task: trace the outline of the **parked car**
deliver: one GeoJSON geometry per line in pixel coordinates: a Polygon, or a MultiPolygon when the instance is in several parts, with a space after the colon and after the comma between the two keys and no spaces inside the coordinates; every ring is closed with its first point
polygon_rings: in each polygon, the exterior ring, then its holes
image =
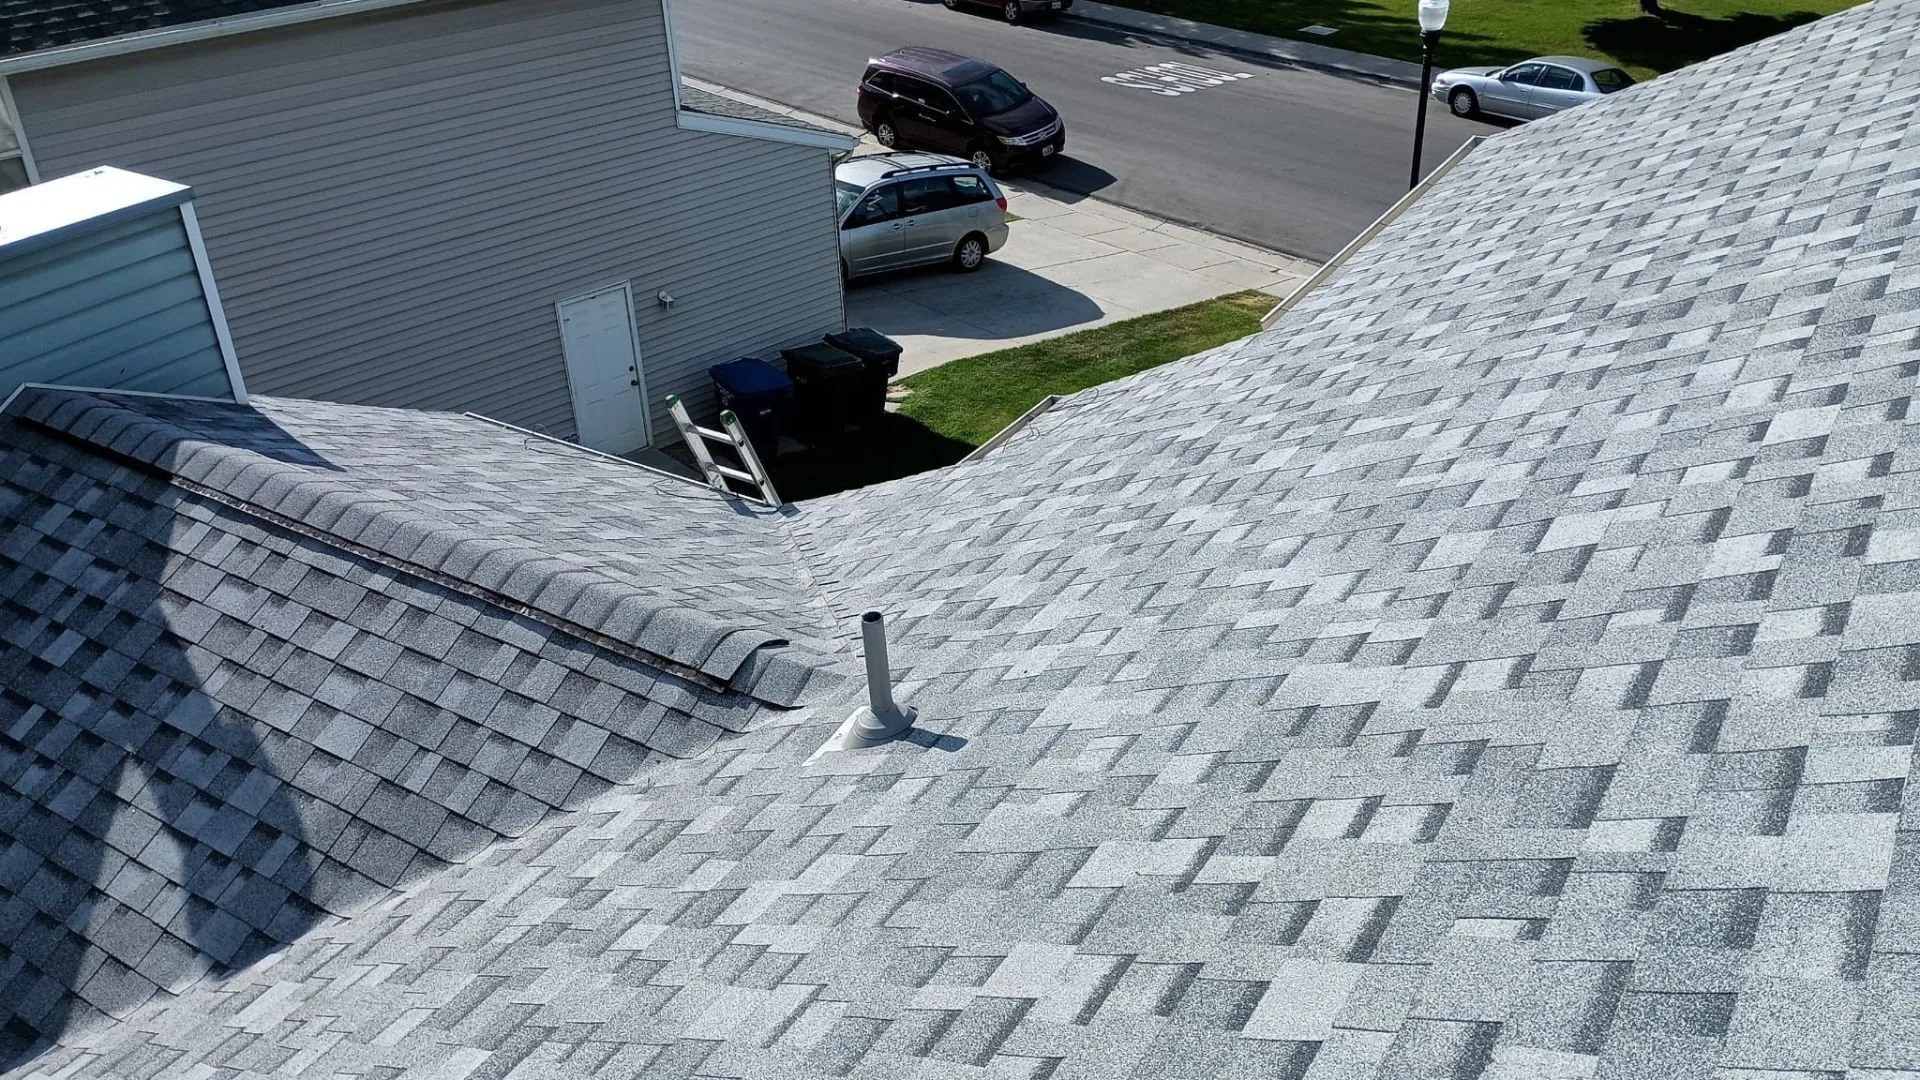
{"type": "Polygon", "coordinates": [[[983,170],[995,173],[1054,156],[1064,147],[1065,126],[1058,112],[1012,75],[985,61],[934,48],[909,46],[870,60],[859,86],[857,108],[862,124],[887,148],[918,149],[964,157],[983,170]]]}
{"type": "Polygon", "coordinates": [[[990,253],[1003,247],[1008,237],[1005,196],[985,170],[964,159],[933,154],[891,153],[849,158],[835,167],[835,190],[839,214],[842,273],[848,278],[894,269],[947,262],[964,273],[979,269],[990,253]]]}
{"type": "Polygon", "coordinates": [[[1017,23],[1030,14],[1059,14],[1071,9],[1074,0],[942,0],[948,9],[956,9],[964,4],[999,8],[1007,22],[1011,24],[1017,23]]]}
{"type": "Polygon", "coordinates": [[[1519,120],[1537,119],[1623,89],[1635,83],[1624,71],[1603,62],[1573,57],[1547,55],[1507,67],[1467,67],[1445,71],[1435,78],[1430,91],[1435,99],[1446,102],[1455,115],[1472,118],[1484,114],[1519,120]]]}

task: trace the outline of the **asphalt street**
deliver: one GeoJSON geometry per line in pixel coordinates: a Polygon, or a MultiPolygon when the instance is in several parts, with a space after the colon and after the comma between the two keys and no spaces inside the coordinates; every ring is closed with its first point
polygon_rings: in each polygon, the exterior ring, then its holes
{"type": "MultiPolygon", "coordinates": [[[[1406,191],[1416,99],[1414,92],[1136,36],[1070,19],[1008,27],[988,8],[948,10],[935,0],[675,0],[675,28],[682,72],[820,114],[856,123],[855,89],[868,57],[908,43],[935,46],[987,59],[1011,71],[1059,109],[1069,126],[1065,155],[1033,173],[1052,185],[1310,259],[1326,260],[1406,191]],[[1152,92],[1153,79],[1125,74],[1169,62],[1252,76],[1170,95],[1152,92]]],[[[1496,130],[1453,118],[1438,106],[1429,115],[1424,164],[1435,165],[1470,136],[1496,130]]]]}

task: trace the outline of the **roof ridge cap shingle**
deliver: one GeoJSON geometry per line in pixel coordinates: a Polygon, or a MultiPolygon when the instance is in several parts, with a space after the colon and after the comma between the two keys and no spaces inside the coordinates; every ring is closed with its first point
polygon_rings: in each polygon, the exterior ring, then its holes
{"type": "Polygon", "coordinates": [[[18,418],[163,472],[180,487],[329,544],[540,622],[599,646],[775,706],[792,707],[842,680],[835,658],[797,646],[776,633],[681,604],[643,595],[627,582],[513,541],[475,534],[458,524],[412,511],[403,500],[384,501],[374,493],[315,472],[316,466],[281,460],[112,402],[113,391],[46,387],[21,393],[11,410],[18,418]]]}

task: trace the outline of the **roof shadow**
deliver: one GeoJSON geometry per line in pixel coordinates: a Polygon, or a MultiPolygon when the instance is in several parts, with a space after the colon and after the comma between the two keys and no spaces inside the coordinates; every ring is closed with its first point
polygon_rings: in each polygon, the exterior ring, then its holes
{"type": "Polygon", "coordinates": [[[866,426],[838,442],[783,455],[766,463],[782,497],[796,502],[931,471],[958,462],[974,449],[973,445],[941,434],[907,416],[887,411],[866,426]]]}
{"type": "MultiPolygon", "coordinates": [[[[858,280],[847,292],[848,322],[872,327],[889,336],[920,335],[988,341],[1012,340],[1096,322],[1105,314],[1099,304],[1081,292],[1011,263],[990,259],[977,273],[963,277],[941,272],[899,271],[858,280]]],[[[1012,243],[1018,243],[1019,223],[1015,223],[1012,243]]]]}
{"type": "MultiPolygon", "coordinates": [[[[0,514],[0,535],[32,542],[19,568],[0,581],[0,614],[20,630],[0,653],[0,712],[11,719],[0,738],[0,953],[0,1073],[39,1055],[69,1028],[118,1017],[208,975],[247,967],[307,931],[322,914],[309,896],[318,859],[275,763],[252,724],[205,693],[206,678],[165,591],[171,552],[204,526],[176,511],[190,496],[153,479],[92,483],[108,500],[50,500],[48,479],[70,491],[88,480],[79,470],[49,469],[0,442],[0,460],[41,481],[0,485],[11,513],[0,514]],[[64,507],[68,514],[52,534],[35,533],[30,513],[41,504],[64,507]],[[87,567],[80,574],[39,574],[40,556],[87,567]]],[[[225,632],[219,624],[195,628],[208,635],[225,632]]]]}

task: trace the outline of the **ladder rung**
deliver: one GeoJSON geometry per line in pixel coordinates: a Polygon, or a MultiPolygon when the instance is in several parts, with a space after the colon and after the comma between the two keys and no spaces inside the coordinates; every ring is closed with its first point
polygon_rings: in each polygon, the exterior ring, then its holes
{"type": "Polygon", "coordinates": [[[725,484],[726,478],[758,487],[765,504],[778,507],[782,504],[744,429],[732,413],[724,410],[720,413],[725,430],[706,428],[694,423],[678,396],[669,395],[666,400],[670,413],[694,457],[711,485],[717,490],[730,496],[734,494],[725,484]],[[705,445],[709,442],[723,443],[733,448],[745,466],[745,470],[733,468],[715,461],[705,445]]]}

